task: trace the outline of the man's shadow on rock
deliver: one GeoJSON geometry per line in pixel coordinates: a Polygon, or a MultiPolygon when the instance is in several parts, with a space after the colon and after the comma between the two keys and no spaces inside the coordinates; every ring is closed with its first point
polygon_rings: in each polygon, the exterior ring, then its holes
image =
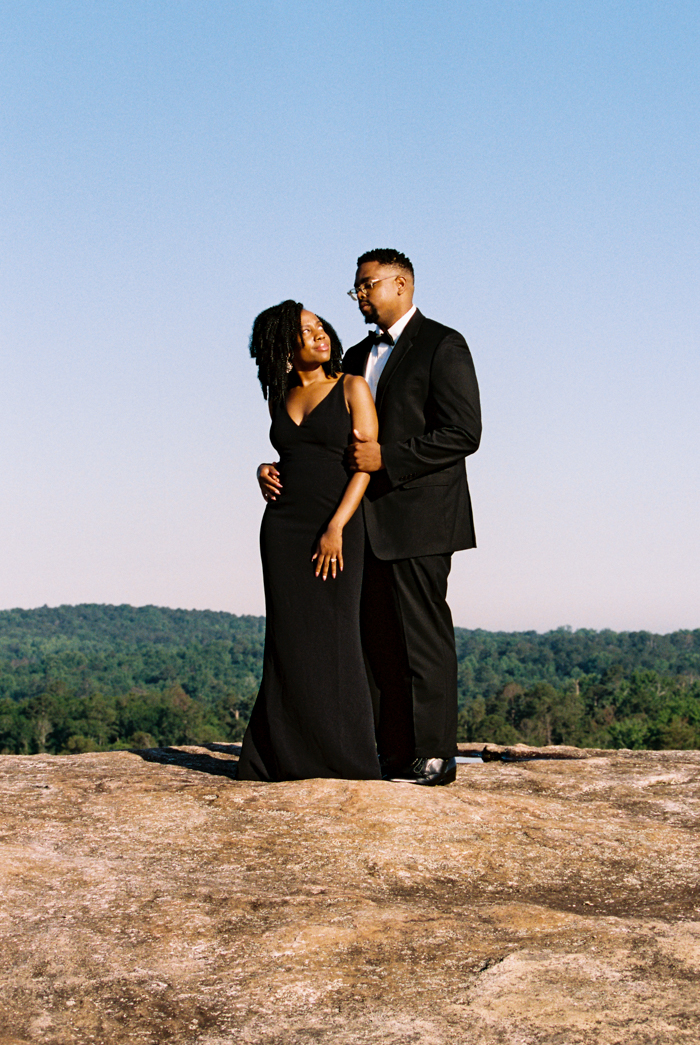
{"type": "MultiPolygon", "coordinates": [[[[225,776],[231,779],[237,779],[238,762],[231,759],[224,759],[189,751],[183,751],[176,747],[166,747],[164,748],[130,749],[131,753],[137,755],[147,762],[172,765],[211,775],[225,776]]],[[[236,757],[240,755],[241,744],[206,743],[196,746],[236,757]]]]}

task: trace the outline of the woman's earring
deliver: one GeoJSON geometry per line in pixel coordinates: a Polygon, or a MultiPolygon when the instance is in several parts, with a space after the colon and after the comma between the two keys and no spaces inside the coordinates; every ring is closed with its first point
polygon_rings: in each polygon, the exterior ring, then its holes
{"type": "Polygon", "coordinates": [[[289,373],[291,372],[293,368],[293,364],[291,358],[291,357],[287,359],[286,368],[286,372],[289,373]]]}

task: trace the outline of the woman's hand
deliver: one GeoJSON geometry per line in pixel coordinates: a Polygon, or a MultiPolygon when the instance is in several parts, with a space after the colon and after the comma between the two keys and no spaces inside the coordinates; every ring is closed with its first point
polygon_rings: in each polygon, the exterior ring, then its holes
{"type": "Polygon", "coordinates": [[[282,491],[282,485],[280,479],[280,475],[275,464],[267,463],[262,463],[257,470],[257,477],[263,498],[267,501],[274,501],[282,491]]]}
{"type": "Polygon", "coordinates": [[[316,560],[316,568],[315,573],[317,577],[321,574],[324,581],[326,580],[330,569],[333,578],[336,579],[337,569],[343,570],[342,542],[342,526],[331,524],[319,540],[312,561],[316,560]]]}

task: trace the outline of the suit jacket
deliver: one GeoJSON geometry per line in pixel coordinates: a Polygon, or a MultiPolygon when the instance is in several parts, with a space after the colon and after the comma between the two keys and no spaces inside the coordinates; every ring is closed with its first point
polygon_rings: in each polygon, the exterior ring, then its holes
{"type": "MultiPolygon", "coordinates": [[[[372,550],[379,559],[390,560],[445,553],[476,546],[464,458],[478,449],[481,433],[481,421],[478,385],[470,351],[461,334],[415,312],[392,350],[377,386],[376,403],[384,470],[373,473],[363,505],[366,528],[372,550]]],[[[342,368],[349,373],[363,375],[373,338],[369,337],[346,351],[342,368]]]]}

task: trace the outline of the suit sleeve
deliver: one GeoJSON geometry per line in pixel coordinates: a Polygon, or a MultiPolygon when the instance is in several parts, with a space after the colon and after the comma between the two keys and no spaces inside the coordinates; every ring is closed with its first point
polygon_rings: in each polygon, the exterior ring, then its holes
{"type": "Polygon", "coordinates": [[[450,332],[436,348],[431,365],[429,397],[425,407],[427,432],[402,442],[382,444],[382,456],[387,474],[392,486],[450,467],[477,450],[481,436],[481,416],[478,384],[470,351],[464,339],[456,332],[450,332]]]}

